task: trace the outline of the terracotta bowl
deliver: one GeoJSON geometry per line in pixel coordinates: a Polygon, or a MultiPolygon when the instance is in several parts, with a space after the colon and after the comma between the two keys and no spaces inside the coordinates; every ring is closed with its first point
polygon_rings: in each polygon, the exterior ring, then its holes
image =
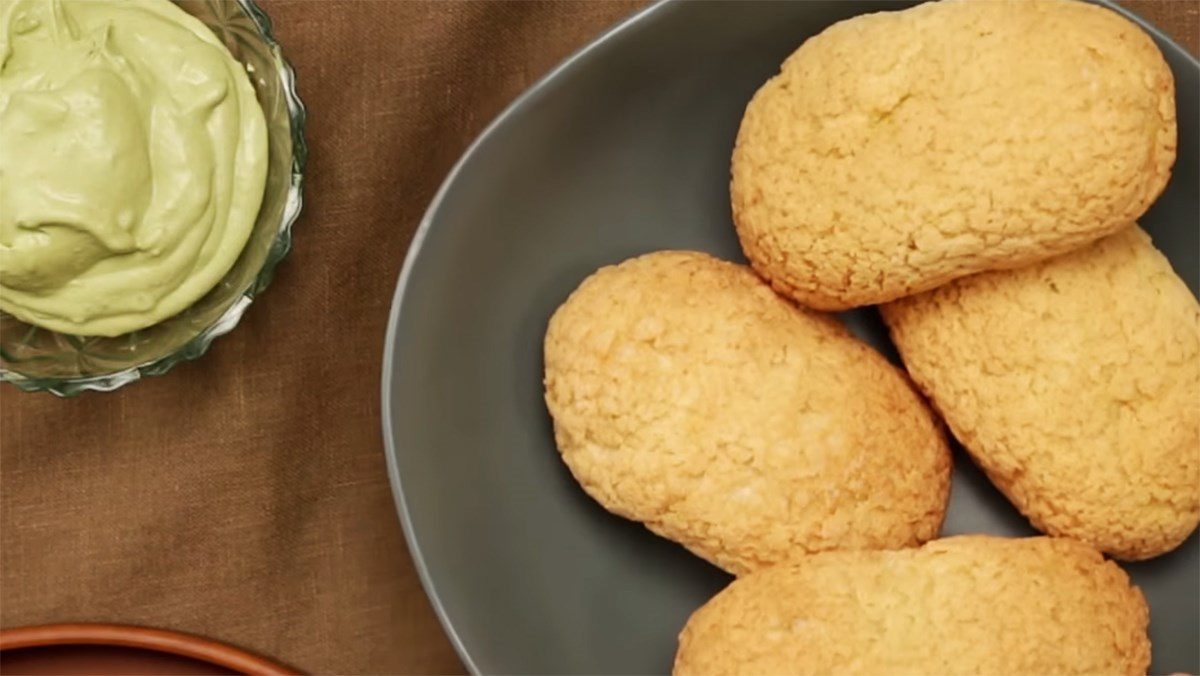
{"type": "Polygon", "coordinates": [[[161,629],[111,624],[55,624],[0,630],[0,672],[7,674],[50,675],[68,676],[87,674],[95,676],[124,675],[155,675],[166,676],[211,674],[290,675],[298,672],[236,648],[199,637],[161,629]]]}

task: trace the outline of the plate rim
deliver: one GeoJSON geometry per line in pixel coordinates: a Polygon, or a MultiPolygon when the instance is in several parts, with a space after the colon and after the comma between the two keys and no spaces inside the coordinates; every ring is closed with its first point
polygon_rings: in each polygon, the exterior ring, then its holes
{"type": "Polygon", "coordinates": [[[465,166],[498,128],[529,105],[552,82],[623,31],[670,6],[676,4],[677,0],[657,0],[651,4],[619,20],[563,60],[523,91],[494,118],[473,140],[448,172],[427,207],[410,243],[396,284],[388,319],[381,372],[381,422],[389,483],[407,547],[422,588],[442,627],[460,659],[471,674],[481,674],[481,670],[456,629],[436,589],[414,530],[399,471],[392,413],[392,375],[397,372],[398,361],[395,346],[399,323],[412,274],[426,237],[447,195],[465,166]]]}
{"type": "MultiPolygon", "coordinates": [[[[399,372],[396,345],[399,324],[412,275],[426,238],[443,203],[467,163],[471,161],[485,142],[509,119],[521,113],[555,80],[628,29],[662,13],[668,8],[681,4],[685,0],[654,0],[651,4],[619,20],[556,65],[523,91],[478,133],[449,171],[430,201],[409,244],[393,295],[388,318],[380,377],[381,387],[381,424],[387,472],[395,507],[409,554],[422,588],[446,636],[470,674],[483,673],[451,619],[433,581],[414,528],[398,465],[392,406],[393,396],[391,383],[395,374],[399,372]]],[[[1119,5],[1117,0],[1081,0],[1112,10],[1141,28],[1166,47],[1189,62],[1192,68],[1200,71],[1200,60],[1159,28],[1131,10],[1119,5]]]]}

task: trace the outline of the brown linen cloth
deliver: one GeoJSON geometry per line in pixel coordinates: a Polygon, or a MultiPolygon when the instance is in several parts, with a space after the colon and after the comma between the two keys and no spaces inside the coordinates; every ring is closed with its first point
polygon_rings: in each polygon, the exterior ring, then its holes
{"type": "MultiPolygon", "coordinates": [[[[407,555],[385,475],[380,428],[379,383],[385,325],[397,273],[417,222],[438,184],[474,136],[515,96],[573,50],[636,7],[641,1],[480,3],[298,0],[262,0],[299,75],[300,94],[309,107],[309,160],[304,214],[296,227],[296,249],[239,327],[200,360],[111,394],[88,394],[69,401],[0,388],[0,626],[91,620],[140,624],[197,632],[317,673],[446,673],[462,669],[431,610],[407,555]]],[[[1196,1],[1128,3],[1195,51],[1199,40],[1196,1]]]]}

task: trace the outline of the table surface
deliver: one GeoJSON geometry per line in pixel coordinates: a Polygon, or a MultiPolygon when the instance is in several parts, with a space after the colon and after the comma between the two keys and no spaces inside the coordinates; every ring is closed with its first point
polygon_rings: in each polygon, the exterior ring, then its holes
{"type": "MultiPolygon", "coordinates": [[[[122,622],[177,629],[223,640],[317,673],[448,673],[462,670],[424,595],[406,551],[387,483],[380,434],[379,385],[384,330],[396,277],[419,218],[436,188],[465,147],[508,102],[572,51],[642,4],[639,0],[505,3],[335,0],[261,0],[298,75],[299,90],[309,109],[309,158],[304,213],[296,227],[295,248],[273,284],[233,333],[218,340],[205,358],[117,392],[65,400],[0,388],[0,627],[70,621],[122,622]]],[[[1125,3],[1196,53],[1200,39],[1200,4],[1192,0],[1132,0],[1125,3]]]]}

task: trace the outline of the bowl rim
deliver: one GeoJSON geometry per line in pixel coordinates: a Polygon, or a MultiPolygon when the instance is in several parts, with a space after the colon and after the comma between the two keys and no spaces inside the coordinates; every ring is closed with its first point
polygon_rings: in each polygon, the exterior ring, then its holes
{"type": "Polygon", "coordinates": [[[299,673],[278,663],[229,645],[194,635],[163,629],[130,625],[99,623],[61,623],[29,626],[0,630],[0,653],[37,648],[76,646],[86,645],[129,648],[179,656],[245,674],[286,675],[299,673]]]}
{"type": "Polygon", "coordinates": [[[292,158],[288,191],[285,197],[283,213],[270,249],[262,266],[249,285],[220,316],[180,348],[162,357],[110,373],[73,377],[35,377],[26,375],[6,365],[0,367],[0,382],[8,382],[21,390],[30,392],[43,391],[66,397],[89,391],[108,392],[146,377],[165,374],[179,363],[194,360],[205,354],[214,340],[230,331],[236,326],[251,303],[272,281],[277,266],[290,252],[292,245],[292,228],[302,210],[304,174],[308,151],[305,135],[307,109],[297,94],[295,69],[283,54],[270,18],[255,0],[235,0],[237,4],[252,21],[269,50],[282,87],[289,118],[289,131],[292,143],[292,158]]]}
{"type": "MultiPolygon", "coordinates": [[[[657,0],[648,6],[630,13],[604,30],[556,65],[524,90],[483,128],[447,173],[424,213],[408,249],[395,287],[385,335],[384,352],[380,375],[381,403],[380,417],[387,471],[395,508],[400,521],[409,553],[422,587],[449,641],[470,674],[485,673],[465,643],[442,600],[416,534],[397,459],[401,451],[397,441],[396,423],[393,418],[393,378],[403,377],[404,367],[397,348],[400,321],[406,299],[410,294],[412,276],[424,242],[465,166],[470,162],[489,138],[510,119],[536,103],[554,81],[579,67],[620,35],[648,21],[659,19],[673,7],[683,4],[685,0],[657,0]]],[[[1084,0],[1115,12],[1135,24],[1163,45],[1177,53],[1200,71],[1200,60],[1166,33],[1138,14],[1118,4],[1118,0],[1084,0]]]]}

